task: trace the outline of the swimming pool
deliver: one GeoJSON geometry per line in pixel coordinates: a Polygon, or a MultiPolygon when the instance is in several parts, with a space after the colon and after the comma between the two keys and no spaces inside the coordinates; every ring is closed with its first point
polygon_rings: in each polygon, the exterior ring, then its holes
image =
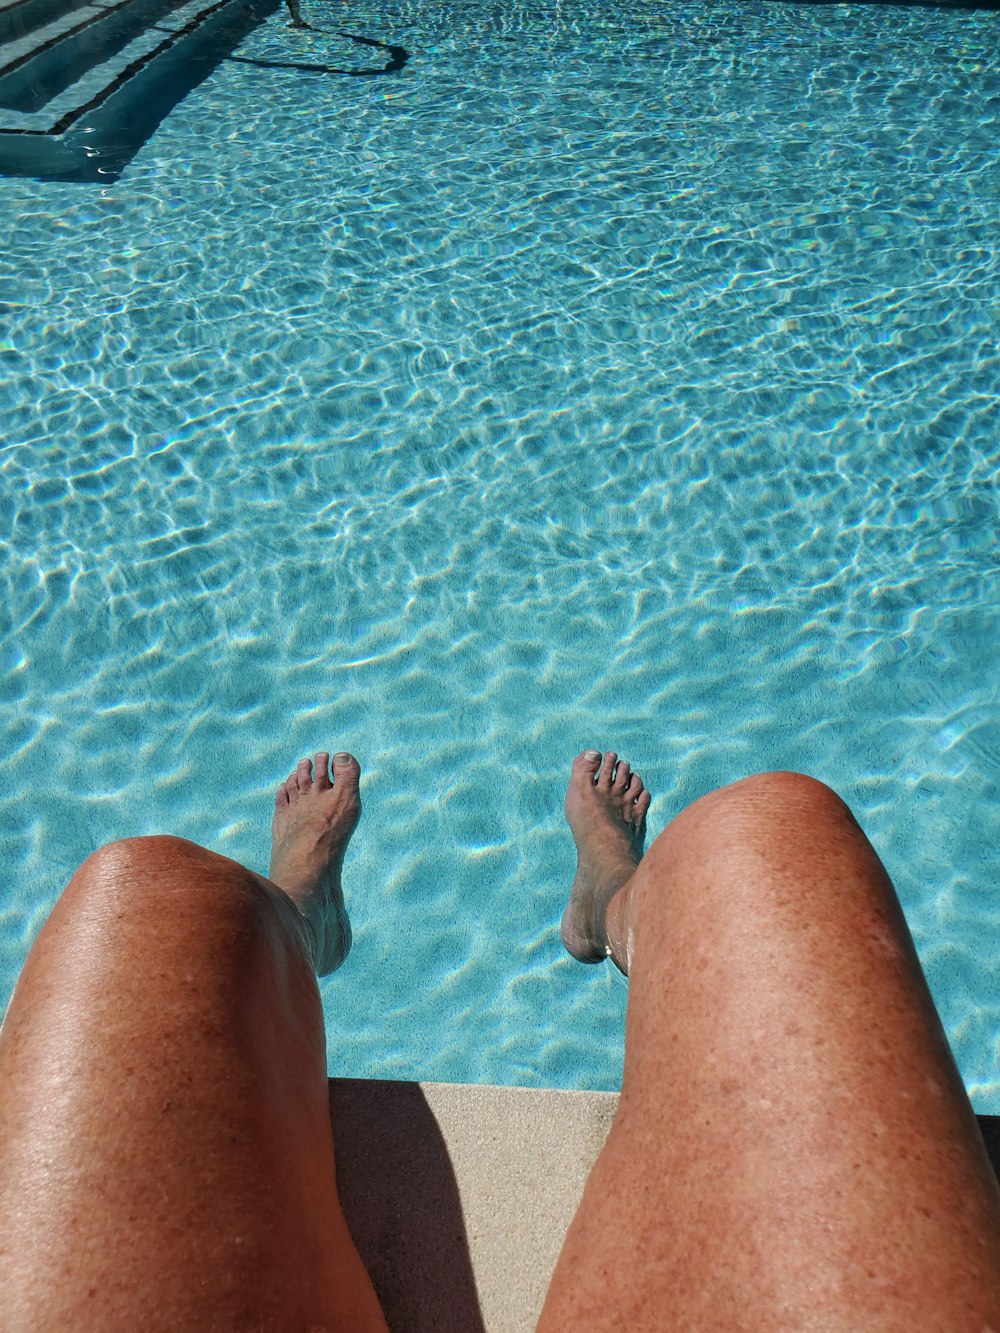
{"type": "MultiPolygon", "coordinates": [[[[86,852],[110,837],[169,829],[266,869],[271,792],[302,752],[347,746],[363,761],[366,812],[346,867],[356,946],[344,969],[324,984],[332,1073],[613,1089],[620,1079],[624,987],[560,953],[557,924],[574,863],[560,808],[569,758],[586,744],[617,747],[655,792],[651,830],[708,787],[768,766],[804,768],[847,797],[893,874],[976,1110],[999,1113],[996,887],[1000,879],[1000,730],[995,697],[999,262],[996,255],[1000,89],[990,11],[794,4],[372,5],[350,11],[351,31],[406,48],[405,70],[370,80],[283,68],[284,64],[358,65],[358,49],[332,32],[291,33],[277,13],[170,113],[118,180],[104,186],[3,179],[0,508],[4,739],[0,969],[5,994],[56,893],[86,852]]],[[[303,0],[316,29],[339,27],[319,0],[303,0]]]]}

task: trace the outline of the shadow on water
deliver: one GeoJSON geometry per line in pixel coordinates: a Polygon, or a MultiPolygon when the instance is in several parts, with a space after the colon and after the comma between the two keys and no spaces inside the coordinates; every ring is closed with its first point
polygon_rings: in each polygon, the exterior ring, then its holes
{"type": "Polygon", "coordinates": [[[22,128],[19,124],[5,127],[0,110],[0,174],[83,183],[110,183],[117,180],[139,150],[147,143],[164,119],[225,60],[259,67],[346,77],[375,77],[399,73],[410,59],[406,48],[354,33],[338,32],[336,36],[388,53],[388,62],[376,68],[343,68],[316,62],[272,61],[232,55],[241,42],[279,9],[279,0],[251,0],[246,4],[228,5],[222,0],[210,12],[211,23],[202,25],[195,44],[172,38],[127,68],[86,103],[65,114],[47,129],[22,128]]]}
{"type": "MultiPolygon", "coordinates": [[[[226,56],[227,62],[246,64],[264,68],[289,69],[306,72],[314,72],[355,77],[372,77],[394,73],[403,69],[409,58],[409,52],[404,48],[346,32],[339,32],[335,34],[364,45],[383,49],[389,53],[390,59],[384,67],[367,69],[345,69],[322,64],[265,60],[239,56],[226,56]]],[[[309,32],[325,34],[328,30],[310,27],[309,32]]]]}
{"type": "MultiPolygon", "coordinates": [[[[218,0],[207,9],[208,24],[199,15],[178,35],[167,36],[159,47],[136,60],[82,106],[78,106],[47,128],[35,128],[18,121],[5,125],[0,110],[0,174],[30,176],[43,180],[110,183],[116,179],[175,107],[225,60],[267,69],[352,78],[369,78],[397,74],[406,67],[411,54],[402,46],[335,29],[336,36],[389,55],[384,66],[348,68],[315,61],[273,60],[232,55],[243,39],[274,14],[282,0],[218,0]]],[[[1000,0],[762,0],[765,5],[897,11],[910,8],[956,11],[1000,11],[1000,0]]],[[[334,34],[295,20],[292,25],[319,35],[334,34]]],[[[301,20],[298,0],[285,0],[295,19],[301,20]]]]}

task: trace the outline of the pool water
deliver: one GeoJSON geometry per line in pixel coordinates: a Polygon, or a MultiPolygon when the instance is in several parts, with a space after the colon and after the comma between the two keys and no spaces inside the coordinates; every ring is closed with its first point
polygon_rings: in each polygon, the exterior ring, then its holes
{"type": "Polygon", "coordinates": [[[291,32],[277,13],[175,108],[119,179],[104,186],[0,180],[0,305],[2,727],[0,973],[4,998],[58,890],[88,851],[113,836],[171,830],[266,870],[271,793],[302,753],[348,747],[363,761],[365,814],[346,866],[356,946],[344,969],[323,984],[333,1074],[614,1089],[620,1080],[625,987],[561,953],[557,925],[575,861],[560,809],[570,758],[585,745],[618,748],[654,791],[651,832],[711,786],[772,766],[800,768],[829,781],[851,804],[893,875],[976,1110],[1000,1113],[997,887],[1000,882],[1000,715],[996,702],[1000,76],[994,14],[981,10],[761,3],[417,4],[335,6],[302,0],[313,32],[291,32]],[[335,28],[406,47],[406,67],[386,77],[355,78],[281,66],[372,67],[372,57],[335,28]]]}

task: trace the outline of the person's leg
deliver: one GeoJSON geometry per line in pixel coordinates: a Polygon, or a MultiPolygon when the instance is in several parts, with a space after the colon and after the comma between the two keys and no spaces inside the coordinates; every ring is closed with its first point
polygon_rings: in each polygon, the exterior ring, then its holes
{"type": "Polygon", "coordinates": [[[385,1324],[337,1199],[327,1096],[324,1027],[314,966],[330,971],[345,954],[340,865],[360,812],[357,761],[338,755],[331,784],[324,753],[313,778],[308,760],[278,789],[269,880],[181,838],[155,837],[117,841],[91,856],[72,878],[30,952],[0,1032],[0,1282],[4,1330],[201,1331],[385,1330],[385,1324]]]}
{"type": "Polygon", "coordinates": [[[638,865],[648,793],[613,755],[586,754],[576,760],[566,803],[580,864],[563,929],[568,949],[583,960],[610,956],[629,977],[624,1076],[619,1111],[565,1242],[539,1326],[541,1333],[666,1330],[819,1330],[823,1333],[977,1333],[1000,1328],[1000,1193],[889,878],[849,810],[825,785],[799,774],[775,773],[748,779],[701,798],[673,821],[638,865]]]}

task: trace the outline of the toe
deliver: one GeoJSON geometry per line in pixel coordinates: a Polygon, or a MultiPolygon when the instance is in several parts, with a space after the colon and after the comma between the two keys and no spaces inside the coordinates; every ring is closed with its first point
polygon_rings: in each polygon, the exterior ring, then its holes
{"type": "Polygon", "coordinates": [[[285,783],[281,783],[278,787],[275,793],[275,805],[277,809],[288,805],[288,795],[285,783]]]}
{"type": "Polygon", "coordinates": [[[310,759],[304,759],[298,762],[295,777],[299,791],[304,793],[310,790],[312,785],[312,764],[310,759]]]}
{"type": "Polygon", "coordinates": [[[338,785],[357,786],[360,776],[360,765],[356,758],[349,752],[339,752],[334,756],[333,763],[334,778],[338,785]]]}
{"type": "Polygon", "coordinates": [[[644,789],[637,799],[633,808],[632,818],[635,825],[639,827],[642,825],[651,803],[651,795],[649,791],[644,789]]]}
{"type": "Polygon", "coordinates": [[[328,790],[332,786],[329,775],[329,752],[317,752],[314,759],[315,784],[318,790],[328,790]]]}
{"type": "Polygon", "coordinates": [[[601,752],[592,749],[587,750],[576,756],[572,765],[573,779],[593,783],[601,762],[601,752]]]}
{"type": "Polygon", "coordinates": [[[639,797],[644,789],[641,777],[633,771],[630,775],[626,788],[626,795],[633,801],[639,797]]]}
{"type": "Polygon", "coordinates": [[[617,760],[617,755],[614,751],[604,753],[603,766],[597,780],[598,786],[610,790],[617,760]]]}
{"type": "Polygon", "coordinates": [[[630,768],[626,761],[622,760],[617,763],[612,784],[612,789],[617,793],[624,794],[628,787],[630,775],[630,768]]]}

